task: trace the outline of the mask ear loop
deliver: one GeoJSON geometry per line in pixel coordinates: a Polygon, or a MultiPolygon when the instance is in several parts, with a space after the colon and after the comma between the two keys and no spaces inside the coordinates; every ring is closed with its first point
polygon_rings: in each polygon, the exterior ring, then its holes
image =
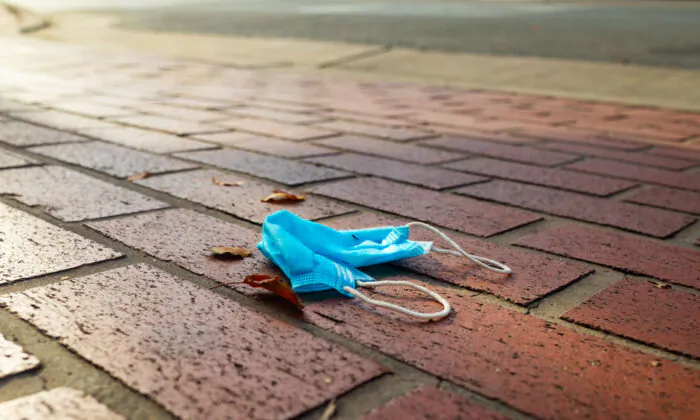
{"type": "Polygon", "coordinates": [[[432,313],[423,313],[411,310],[395,304],[379,300],[372,299],[361,293],[357,290],[348,286],[344,287],[345,291],[369,304],[389,309],[401,313],[421,319],[432,320],[438,320],[447,316],[451,311],[451,307],[448,301],[435,292],[422,286],[407,281],[391,280],[379,281],[367,282],[357,281],[357,287],[401,286],[407,286],[418,290],[428,295],[444,306],[441,311],[432,313]]]}
{"type": "Polygon", "coordinates": [[[457,243],[435,227],[421,222],[411,222],[406,224],[407,227],[418,226],[427,229],[438,235],[454,248],[456,249],[456,251],[447,249],[438,248],[433,245],[432,250],[437,253],[446,253],[458,256],[463,256],[485,269],[499,273],[511,275],[512,270],[504,264],[494,260],[479,256],[470,254],[463,250],[457,243]]]}

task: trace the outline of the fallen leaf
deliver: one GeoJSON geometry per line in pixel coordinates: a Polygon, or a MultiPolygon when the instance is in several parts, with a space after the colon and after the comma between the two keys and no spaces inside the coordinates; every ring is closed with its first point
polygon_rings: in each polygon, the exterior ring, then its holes
{"type": "Polygon", "coordinates": [[[145,172],[141,172],[140,174],[132,175],[131,176],[127,178],[127,180],[132,181],[138,181],[144,179],[149,178],[153,176],[153,174],[147,171],[145,172]]]}
{"type": "Polygon", "coordinates": [[[249,256],[253,251],[238,246],[232,247],[216,246],[218,247],[213,247],[209,249],[215,256],[220,257],[239,257],[244,258],[249,256]]]}
{"type": "Polygon", "coordinates": [[[283,191],[279,190],[274,190],[272,194],[261,200],[261,202],[295,202],[304,201],[306,197],[305,196],[297,195],[283,191]]]}
{"type": "Polygon", "coordinates": [[[651,283],[655,287],[661,289],[669,289],[672,287],[668,284],[654,281],[652,281],[651,280],[647,282],[651,283]]]}
{"type": "Polygon", "coordinates": [[[329,403],[324,411],[320,417],[319,420],[329,420],[334,416],[337,409],[336,403],[334,397],[329,403]]]}
{"type": "Polygon", "coordinates": [[[661,362],[657,360],[655,360],[650,362],[651,365],[656,367],[661,365],[661,362]]]}
{"type": "Polygon", "coordinates": [[[255,288],[263,288],[291,302],[299,308],[302,308],[303,306],[295,292],[291,288],[291,287],[281,280],[279,276],[272,276],[261,274],[255,274],[247,276],[244,280],[244,283],[255,288]]]}
{"type": "Polygon", "coordinates": [[[243,185],[243,181],[237,181],[233,182],[225,181],[218,180],[217,178],[213,177],[212,176],[212,181],[215,185],[222,186],[241,186],[243,185]]]}
{"type": "Polygon", "coordinates": [[[128,181],[136,181],[144,179],[149,178],[153,175],[151,172],[146,171],[135,175],[133,175],[127,178],[128,181]]]}

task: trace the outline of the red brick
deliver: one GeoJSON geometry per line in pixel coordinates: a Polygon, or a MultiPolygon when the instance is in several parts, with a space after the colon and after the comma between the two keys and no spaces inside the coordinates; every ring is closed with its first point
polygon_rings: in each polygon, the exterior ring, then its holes
{"type": "Polygon", "coordinates": [[[461,129],[450,129],[440,128],[436,130],[442,133],[461,138],[465,138],[489,141],[500,143],[505,143],[514,145],[521,144],[532,144],[539,143],[540,140],[517,135],[517,133],[509,133],[505,132],[501,133],[491,133],[479,132],[475,130],[461,129]]]}
{"type": "Polygon", "coordinates": [[[282,209],[288,209],[301,217],[313,220],[353,212],[352,208],[320,197],[308,196],[305,201],[291,204],[277,203],[264,203],[260,201],[280,187],[246,180],[240,187],[224,187],[216,185],[212,182],[212,177],[222,180],[241,180],[234,175],[205,170],[201,170],[154,177],[143,180],[138,183],[154,189],[163,191],[175,196],[226,212],[240,218],[261,224],[266,216],[282,209]]]}
{"type": "Polygon", "coordinates": [[[481,109],[476,114],[483,117],[532,122],[538,124],[561,124],[575,121],[580,114],[578,112],[562,110],[523,109],[510,105],[504,106],[490,106],[481,109]]]}
{"type": "Polygon", "coordinates": [[[65,221],[76,221],[113,216],[167,207],[166,204],[140,194],[105,182],[71,170],[55,166],[46,166],[15,169],[0,171],[0,194],[10,195],[12,199],[30,206],[41,206],[48,214],[65,221]]]}
{"type": "Polygon", "coordinates": [[[645,154],[672,157],[683,159],[687,159],[692,160],[697,163],[700,163],[700,150],[696,149],[684,148],[656,147],[648,151],[645,151],[645,154]]]}
{"type": "Polygon", "coordinates": [[[582,155],[600,157],[614,160],[618,160],[636,164],[674,170],[680,170],[689,168],[696,165],[696,163],[688,160],[683,160],[660,156],[656,156],[639,153],[632,153],[624,151],[611,150],[588,146],[563,143],[549,143],[540,147],[547,149],[558,150],[574,153],[582,155]]]}
{"type": "Polygon", "coordinates": [[[225,127],[212,124],[206,124],[195,121],[148,115],[138,115],[140,116],[125,117],[113,119],[115,121],[125,124],[142,128],[156,130],[170,133],[180,135],[198,134],[227,131],[225,127]]]}
{"type": "Polygon", "coordinates": [[[688,134],[677,134],[668,132],[661,130],[631,127],[623,125],[615,121],[599,121],[591,123],[587,123],[583,121],[579,121],[576,127],[582,127],[588,129],[607,132],[613,135],[619,133],[631,138],[635,137],[667,141],[680,141],[690,136],[688,134]]]}
{"type": "Polygon", "coordinates": [[[587,175],[554,168],[545,168],[485,158],[478,158],[446,164],[445,167],[462,171],[483,175],[546,186],[596,195],[605,196],[631,188],[637,185],[636,183],[593,175],[587,175]]]}
{"type": "Polygon", "coordinates": [[[400,215],[440,226],[483,237],[494,235],[541,219],[541,217],[518,210],[466,198],[374,178],[360,178],[321,185],[314,189],[315,193],[400,215]]]}
{"type": "MultiPolygon", "coordinates": [[[[430,285],[451,302],[454,311],[450,317],[440,322],[420,322],[384,309],[368,306],[357,299],[327,300],[305,307],[305,318],[321,327],[359,342],[435,375],[539,418],[560,419],[592,418],[597,419],[623,418],[627,419],[692,418],[700,408],[700,371],[667,360],[656,366],[651,365],[656,357],[632,351],[601,338],[583,334],[494,304],[480,303],[451,290],[430,285]]],[[[437,310],[438,304],[417,295],[412,289],[400,287],[377,295],[369,289],[362,289],[363,293],[424,311],[437,310]]]]}
{"type": "Polygon", "coordinates": [[[230,117],[222,112],[178,107],[167,104],[145,103],[132,107],[135,109],[141,111],[143,113],[152,114],[178,120],[205,122],[210,121],[212,122],[222,120],[230,117]]]}
{"type": "Polygon", "coordinates": [[[629,273],[649,276],[670,282],[700,289],[700,251],[633,236],[604,231],[588,227],[573,225],[567,225],[560,228],[529,236],[518,240],[515,244],[610,267],[629,273]]]}
{"type": "Polygon", "coordinates": [[[313,115],[290,112],[245,106],[241,107],[238,107],[227,110],[228,113],[238,117],[247,117],[267,119],[296,124],[305,124],[316,123],[329,120],[326,118],[313,115]]]}
{"type": "Polygon", "coordinates": [[[571,169],[586,172],[608,175],[614,177],[639,181],[691,190],[700,191],[700,173],[681,173],[659,169],[645,167],[602,159],[586,159],[586,160],[567,165],[567,169],[571,169]]]}
{"type": "Polygon", "coordinates": [[[587,326],[619,335],[657,347],[689,355],[695,357],[700,357],[700,319],[693,314],[700,314],[700,296],[674,290],[659,288],[648,282],[625,279],[604,290],[582,304],[568,311],[562,318],[587,326]]]}
{"type": "Polygon", "coordinates": [[[51,129],[18,121],[8,121],[0,123],[0,141],[16,146],[27,146],[44,144],[63,143],[86,141],[90,139],[74,134],[51,129]]]}
{"type": "Polygon", "coordinates": [[[323,109],[315,105],[296,103],[285,103],[271,100],[259,99],[260,98],[251,100],[245,102],[247,107],[251,107],[276,110],[299,113],[311,113],[323,109]]]}
{"type": "Polygon", "coordinates": [[[38,112],[22,112],[12,115],[15,117],[28,122],[58,129],[70,131],[78,131],[87,128],[106,128],[113,127],[115,124],[100,120],[83,117],[63,112],[52,110],[45,110],[38,112]]]}
{"type": "Polygon", "coordinates": [[[216,147],[210,144],[173,135],[147,130],[123,126],[110,129],[91,129],[83,130],[84,134],[101,140],[155,153],[169,153],[183,151],[208,149],[216,147]]]}
{"type": "MultiPolygon", "coordinates": [[[[392,264],[447,282],[470,289],[485,291],[518,304],[528,304],[585,276],[593,271],[579,264],[556,260],[510,246],[505,246],[477,240],[457,233],[447,233],[450,237],[460,244],[466,251],[505,263],[514,271],[509,277],[479,268],[463,259],[451,255],[434,253],[409,259],[400,260],[392,264]]],[[[333,219],[323,223],[338,229],[355,229],[391,225],[395,226],[407,224],[408,220],[391,216],[381,216],[374,214],[360,214],[338,219],[333,219]]],[[[419,228],[412,228],[411,238],[417,240],[433,241],[439,248],[450,248],[449,245],[435,235],[419,228]]]]}
{"type": "Polygon", "coordinates": [[[230,107],[230,102],[222,101],[211,99],[187,97],[168,97],[160,99],[159,103],[172,106],[207,110],[212,110],[230,107]]]}
{"type": "Polygon", "coordinates": [[[359,134],[391,140],[400,141],[408,141],[429,138],[437,135],[426,131],[421,131],[413,129],[403,128],[397,128],[381,127],[374,125],[366,124],[358,122],[342,121],[334,121],[318,125],[332,130],[343,132],[359,134]]]}
{"type": "Polygon", "coordinates": [[[355,152],[411,162],[415,163],[428,164],[439,163],[459,159],[466,156],[463,154],[454,152],[439,150],[407,144],[399,144],[395,142],[352,136],[342,136],[315,142],[318,144],[326,146],[355,152]]]}
{"type": "Polygon", "coordinates": [[[34,356],[27,353],[18,345],[5,339],[1,333],[0,335],[0,380],[12,375],[28,371],[38,367],[40,364],[39,360],[34,356]]]}
{"type": "Polygon", "coordinates": [[[264,137],[260,137],[236,143],[234,147],[289,158],[299,158],[334,154],[338,154],[338,151],[306,143],[297,142],[293,142],[264,137]]]}
{"type": "Polygon", "coordinates": [[[673,212],[626,203],[541,187],[506,181],[492,181],[490,182],[461,188],[458,193],[497,202],[560,216],[607,226],[611,226],[656,237],[667,237],[674,234],[695,221],[692,217],[673,212]]]}
{"type": "Polygon", "coordinates": [[[381,177],[435,189],[440,189],[486,181],[488,178],[465,174],[438,168],[406,163],[380,158],[348,153],[342,155],[313,158],[307,160],[320,164],[358,173],[381,177]]]}
{"type": "Polygon", "coordinates": [[[364,417],[365,420],[388,420],[392,419],[401,420],[421,419],[468,420],[504,420],[508,418],[502,414],[492,410],[478,406],[464,397],[460,396],[428,386],[423,386],[391,401],[386,405],[374,410],[364,417]]]}
{"type": "Polygon", "coordinates": [[[121,254],[71,232],[64,230],[21,211],[0,203],[0,255],[2,255],[2,265],[0,265],[0,284],[7,283],[27,278],[44,275],[88,264],[94,263],[119,257],[121,254]]]}
{"type": "Polygon", "coordinates": [[[83,420],[125,420],[125,418],[113,412],[90,396],[86,395],[82,392],[74,389],[61,387],[5,402],[0,404],[0,418],[7,419],[60,419],[83,420]]]}
{"type": "Polygon", "coordinates": [[[167,157],[155,155],[118,146],[99,142],[89,142],[35,147],[29,149],[33,152],[77,165],[89,168],[118,177],[124,178],[145,172],[154,174],[165,172],[197,168],[195,165],[167,157]]]}
{"type": "Polygon", "coordinates": [[[579,158],[574,155],[556,152],[550,152],[514,145],[495,143],[468,138],[463,138],[443,137],[421,143],[425,145],[434,146],[464,152],[520,162],[529,163],[544,166],[553,166],[573,161],[579,158]]]}
{"type": "Polygon", "coordinates": [[[615,137],[605,134],[601,134],[593,132],[580,130],[576,130],[563,127],[549,127],[545,126],[537,127],[524,127],[512,134],[540,139],[544,139],[558,141],[562,141],[592,145],[603,148],[632,151],[636,150],[640,150],[646,147],[646,145],[635,143],[633,139],[627,139],[622,136],[615,137]]]}
{"type": "Polygon", "coordinates": [[[700,215],[700,193],[673,189],[664,187],[652,186],[648,186],[643,189],[635,191],[633,194],[625,197],[625,201],[648,205],[696,214],[700,215]]]}
{"type": "Polygon", "coordinates": [[[352,176],[348,173],[303,162],[295,161],[244,151],[225,149],[220,150],[184,153],[177,154],[176,156],[209,164],[219,167],[232,170],[275,181],[290,186],[299,185],[311,182],[332,180],[352,176]]]}
{"type": "Polygon", "coordinates": [[[174,209],[86,224],[91,228],[107,236],[162,260],[169,261],[197,274],[203,275],[220,283],[235,283],[227,286],[247,295],[271,295],[243,284],[240,280],[252,273],[260,273],[283,276],[280,270],[269,260],[256,250],[256,246],[260,239],[259,232],[228,223],[193,211],[182,209],[174,209]],[[209,249],[214,246],[240,246],[255,252],[247,258],[236,260],[225,260],[213,258],[209,249]]]}
{"type": "Polygon", "coordinates": [[[99,103],[89,100],[77,100],[69,99],[47,104],[50,108],[53,108],[65,112],[83,115],[88,117],[95,118],[118,117],[136,114],[133,110],[128,110],[126,109],[99,103]]]}
{"type": "Polygon", "coordinates": [[[514,129],[522,125],[517,122],[481,118],[471,115],[444,113],[439,113],[427,111],[416,113],[405,118],[409,120],[439,125],[453,126],[481,131],[497,131],[514,129]]]}
{"type": "Polygon", "coordinates": [[[125,267],[13,294],[1,299],[6,307],[80,355],[158,403],[178,417],[185,419],[226,419],[231,418],[270,419],[294,417],[382,373],[380,366],[275,318],[249,309],[234,301],[146,265],[125,267]]]}
{"type": "Polygon", "coordinates": [[[232,119],[217,123],[218,124],[238,130],[291,140],[298,141],[330,137],[338,134],[337,132],[320,128],[258,119],[243,119],[232,119]]]}
{"type": "Polygon", "coordinates": [[[233,131],[229,132],[202,134],[191,136],[192,138],[209,142],[220,144],[226,146],[235,146],[241,143],[266,140],[272,138],[265,137],[243,132],[233,131]]]}
{"type": "Polygon", "coordinates": [[[357,114],[349,112],[345,112],[337,110],[330,111],[319,112],[319,114],[333,119],[357,122],[365,124],[370,124],[381,127],[400,128],[409,128],[413,126],[413,124],[401,119],[389,117],[375,116],[357,114]]]}
{"type": "Polygon", "coordinates": [[[0,169],[16,168],[20,167],[29,166],[37,163],[37,161],[6,150],[0,148],[0,169]]]}

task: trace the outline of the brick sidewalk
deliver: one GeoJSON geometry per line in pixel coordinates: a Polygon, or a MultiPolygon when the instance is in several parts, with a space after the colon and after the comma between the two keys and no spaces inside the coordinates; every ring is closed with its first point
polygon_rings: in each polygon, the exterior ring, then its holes
{"type": "MultiPolygon", "coordinates": [[[[151,418],[220,419],[319,418],[332,399],[338,400],[336,418],[504,418],[692,419],[700,412],[700,196],[700,114],[531,96],[402,84],[363,83],[329,77],[237,68],[39,42],[0,39],[0,307],[0,419],[72,414],[84,419],[151,418]],[[418,322],[347,299],[308,299],[302,314],[276,296],[239,284],[208,290],[222,283],[239,282],[249,274],[278,272],[259,252],[239,261],[214,260],[207,248],[223,244],[255,248],[264,216],[283,208],[337,228],[358,228],[420,220],[443,228],[467,250],[509,264],[515,273],[507,278],[466,265],[454,256],[433,254],[368,269],[376,278],[406,278],[429,285],[451,301],[455,312],[437,324],[418,322]],[[263,203],[259,200],[279,188],[309,194],[306,202],[284,205],[263,203]],[[211,178],[244,182],[240,187],[215,185],[211,178]],[[152,176],[131,182],[127,178],[147,172],[152,176]]],[[[434,304],[398,289],[393,299],[427,311],[434,304]]]]}

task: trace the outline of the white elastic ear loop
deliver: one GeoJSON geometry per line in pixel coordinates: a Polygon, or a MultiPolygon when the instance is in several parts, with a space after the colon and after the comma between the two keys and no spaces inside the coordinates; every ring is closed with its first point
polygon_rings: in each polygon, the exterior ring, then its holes
{"type": "Polygon", "coordinates": [[[391,286],[406,286],[414,288],[421,291],[430,296],[444,306],[441,311],[433,313],[423,313],[414,311],[395,304],[379,300],[371,299],[358,291],[348,286],[344,287],[345,291],[362,300],[367,303],[389,309],[411,316],[422,319],[433,320],[438,320],[447,316],[451,311],[451,307],[449,303],[437,293],[419,285],[406,281],[384,280],[386,281],[379,281],[367,282],[357,281],[357,286],[366,287],[391,286]]]}
{"type": "Polygon", "coordinates": [[[420,222],[411,222],[406,224],[406,226],[419,226],[427,229],[437,234],[454,248],[458,251],[455,251],[447,249],[443,249],[433,246],[432,250],[438,253],[447,253],[459,256],[464,256],[478,265],[484,268],[498,273],[507,274],[511,274],[512,270],[504,264],[494,260],[483,257],[470,254],[465,251],[454,241],[438,229],[430,225],[420,222]]]}

